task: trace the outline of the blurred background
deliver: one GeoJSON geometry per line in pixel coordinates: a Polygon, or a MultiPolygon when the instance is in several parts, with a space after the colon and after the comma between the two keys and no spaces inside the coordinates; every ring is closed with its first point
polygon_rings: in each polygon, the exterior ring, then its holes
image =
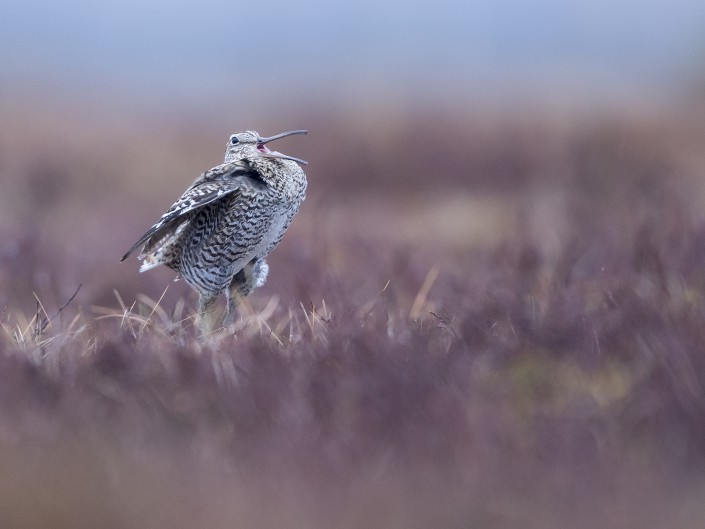
{"type": "Polygon", "coordinates": [[[232,527],[234,518],[244,527],[702,527],[704,496],[705,329],[705,1],[545,0],[295,2],[4,0],[0,11],[0,404],[0,527],[232,527]],[[187,319],[180,333],[159,323],[123,320],[119,297],[128,307],[142,295],[160,302],[164,322],[192,313],[196,296],[166,268],[139,275],[137,259],[118,260],[200,173],[221,162],[230,133],[250,129],[268,135],[302,127],[311,133],[278,141],[276,150],[308,160],[309,195],[283,242],[271,255],[269,282],[251,296],[242,311],[249,326],[211,346],[193,345],[187,319]],[[83,289],[40,346],[17,344],[15,331],[36,312],[35,293],[51,315],[81,284],[83,289]],[[76,306],[84,312],[75,337],[65,330],[76,306]],[[291,522],[303,510],[321,523],[291,522]]]}
{"type": "MultiPolygon", "coordinates": [[[[83,301],[114,304],[114,287],[129,298],[142,291],[157,297],[171,275],[167,270],[139,276],[135,260],[119,266],[118,257],[159,216],[198,174],[221,161],[226,139],[232,131],[254,129],[266,135],[296,128],[310,128],[309,137],[284,140],[278,149],[309,160],[310,196],[291,232],[290,248],[310,239],[340,241],[346,237],[381,238],[393,245],[447,245],[466,249],[494,242],[516,232],[534,236],[547,252],[560,243],[571,193],[590,194],[589,210],[620,190],[634,198],[628,179],[651,182],[639,192],[656,194],[677,173],[690,198],[702,196],[701,178],[704,104],[705,4],[696,0],[677,0],[666,5],[629,0],[426,2],[364,1],[340,5],[314,0],[262,3],[127,0],[119,3],[24,1],[5,1],[0,22],[0,231],[0,306],[33,307],[32,291],[58,301],[84,282],[83,301]]],[[[274,256],[273,286],[286,294],[292,279],[274,256]]],[[[179,284],[166,295],[183,296],[187,287],[179,284]]],[[[327,255],[331,266],[350,257],[327,255]]]]}

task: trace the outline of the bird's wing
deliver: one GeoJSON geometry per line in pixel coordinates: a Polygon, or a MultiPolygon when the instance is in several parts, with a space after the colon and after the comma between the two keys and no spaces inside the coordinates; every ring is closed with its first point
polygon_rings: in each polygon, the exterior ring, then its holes
{"type": "Polygon", "coordinates": [[[256,173],[244,162],[238,161],[220,165],[201,175],[187,190],[162,216],[125,254],[120,260],[123,261],[138,248],[160,232],[172,226],[174,222],[195,210],[240,190],[242,186],[255,186],[259,187],[265,184],[258,179],[256,173]]]}

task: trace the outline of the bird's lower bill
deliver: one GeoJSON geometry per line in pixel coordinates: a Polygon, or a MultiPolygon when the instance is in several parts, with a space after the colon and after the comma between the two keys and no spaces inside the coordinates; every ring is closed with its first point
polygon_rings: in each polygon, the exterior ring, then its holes
{"type": "Polygon", "coordinates": [[[298,163],[304,165],[309,164],[304,160],[283,154],[277,151],[273,151],[268,148],[265,144],[258,143],[256,148],[264,157],[269,158],[274,158],[279,159],[290,160],[298,163]]]}

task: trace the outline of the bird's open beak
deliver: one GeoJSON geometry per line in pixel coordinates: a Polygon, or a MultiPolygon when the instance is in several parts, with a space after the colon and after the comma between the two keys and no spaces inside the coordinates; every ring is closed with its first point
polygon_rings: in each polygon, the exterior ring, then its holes
{"type": "MultiPolygon", "coordinates": [[[[276,151],[270,151],[265,147],[262,149],[258,149],[263,157],[283,159],[290,160],[305,165],[309,164],[306,161],[280,153],[276,151]]],[[[308,130],[295,130],[278,134],[270,137],[262,138],[258,138],[257,143],[263,146],[270,142],[287,136],[301,134],[307,134],[308,130]]]]}

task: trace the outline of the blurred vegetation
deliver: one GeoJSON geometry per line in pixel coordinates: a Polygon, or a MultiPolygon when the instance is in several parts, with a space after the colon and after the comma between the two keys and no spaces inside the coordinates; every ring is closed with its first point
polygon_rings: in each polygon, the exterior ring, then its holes
{"type": "Polygon", "coordinates": [[[598,109],[544,105],[487,109],[460,104],[352,105],[284,113],[286,122],[238,123],[220,115],[130,114],[63,101],[0,106],[0,178],[6,190],[0,197],[0,379],[0,522],[3,527],[530,527],[700,527],[704,516],[705,412],[705,229],[701,205],[705,199],[705,99],[696,94],[679,103],[598,109]],[[256,128],[265,135],[300,126],[312,130],[306,141],[282,140],[281,150],[309,160],[309,196],[283,243],[272,255],[270,281],[242,307],[240,321],[202,345],[193,338],[193,294],[166,269],[138,275],[135,261],[119,264],[119,256],[200,172],[219,162],[230,128],[256,128]],[[58,311],[81,283],[76,300],[58,311]]]}

